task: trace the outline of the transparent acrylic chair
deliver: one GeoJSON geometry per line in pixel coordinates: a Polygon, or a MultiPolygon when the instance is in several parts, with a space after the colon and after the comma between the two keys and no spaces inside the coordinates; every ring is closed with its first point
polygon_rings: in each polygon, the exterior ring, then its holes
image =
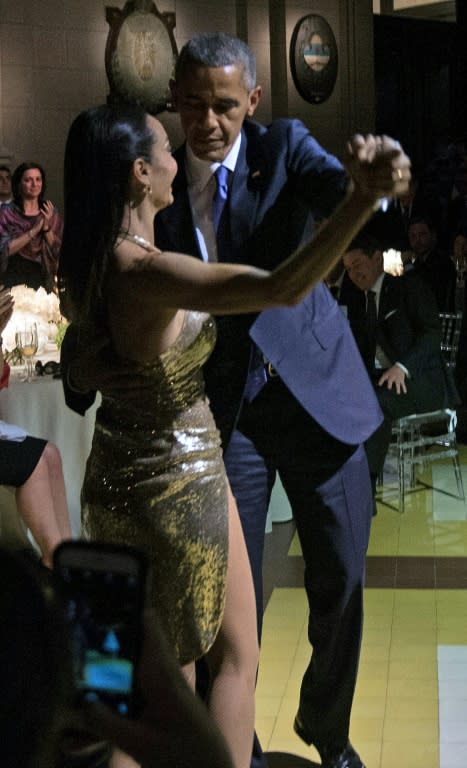
{"type": "MultiPolygon", "coordinates": [[[[409,493],[429,488],[464,501],[465,499],[456,435],[457,415],[455,409],[446,408],[431,412],[410,414],[395,421],[392,430],[392,439],[389,454],[395,456],[397,467],[398,495],[398,509],[402,514],[405,510],[405,496],[409,493]],[[453,493],[427,483],[416,477],[416,467],[425,468],[430,463],[451,459],[458,493],[453,493]]],[[[453,369],[455,365],[462,319],[462,312],[440,314],[442,333],[441,349],[448,369],[453,369]]],[[[378,495],[379,501],[390,506],[385,496],[378,495]]]]}

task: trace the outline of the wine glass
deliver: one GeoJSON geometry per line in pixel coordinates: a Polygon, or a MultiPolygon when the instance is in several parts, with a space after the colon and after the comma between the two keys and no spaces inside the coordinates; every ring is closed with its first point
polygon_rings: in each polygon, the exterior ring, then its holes
{"type": "Polygon", "coordinates": [[[34,371],[33,364],[33,358],[37,351],[38,345],[37,325],[34,323],[25,327],[24,330],[16,331],[15,337],[16,345],[18,349],[26,360],[24,381],[29,382],[33,381],[33,375],[34,371]]]}

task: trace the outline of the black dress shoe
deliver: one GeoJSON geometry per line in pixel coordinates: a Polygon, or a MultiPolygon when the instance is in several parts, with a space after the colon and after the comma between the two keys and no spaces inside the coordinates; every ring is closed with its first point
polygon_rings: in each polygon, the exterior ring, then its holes
{"type": "Polygon", "coordinates": [[[312,744],[312,740],[306,732],[300,713],[297,713],[294,722],[293,726],[294,730],[297,734],[308,746],[312,744]]]}
{"type": "MultiPolygon", "coordinates": [[[[322,768],[365,768],[359,756],[348,740],[344,748],[317,748],[321,758],[322,768]]],[[[300,714],[298,712],[294,721],[294,729],[297,734],[307,745],[311,745],[313,741],[307,733],[300,714]]]]}
{"type": "Polygon", "coordinates": [[[320,752],[322,763],[322,768],[366,768],[349,741],[342,751],[337,750],[337,751],[327,749],[320,752]]]}

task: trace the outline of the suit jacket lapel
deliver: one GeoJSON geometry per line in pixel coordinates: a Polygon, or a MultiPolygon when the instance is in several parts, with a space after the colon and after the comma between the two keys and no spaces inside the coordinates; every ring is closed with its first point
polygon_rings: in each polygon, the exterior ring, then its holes
{"type": "MultiPolygon", "coordinates": [[[[260,151],[256,152],[256,142],[243,127],[241,135],[241,143],[227,204],[229,213],[232,247],[229,251],[228,258],[237,259],[236,255],[243,245],[251,236],[256,226],[261,197],[260,192],[267,183],[269,175],[266,160],[260,151]]],[[[194,227],[187,189],[185,143],[174,154],[178,164],[178,171],[173,183],[174,202],[170,207],[170,214],[165,216],[163,211],[156,217],[156,243],[161,247],[165,247],[163,228],[167,231],[168,242],[180,242],[180,248],[189,253],[201,257],[194,227]],[[160,239],[157,237],[159,215],[163,222],[160,239]]],[[[243,261],[246,254],[237,256],[243,261]]]]}
{"type": "Polygon", "coordinates": [[[392,280],[400,278],[392,278],[385,273],[381,287],[380,298],[378,312],[377,335],[377,343],[391,362],[395,362],[395,352],[394,347],[388,334],[385,319],[390,312],[397,307],[391,299],[394,293],[392,289],[396,286],[392,280]]]}
{"type": "Polygon", "coordinates": [[[167,248],[165,237],[167,237],[167,243],[179,243],[180,251],[202,258],[193,222],[187,188],[185,157],[185,144],[174,153],[179,167],[172,186],[173,190],[174,201],[170,207],[170,214],[165,216],[163,211],[156,217],[155,224],[156,245],[162,248],[167,248]],[[161,236],[158,240],[158,223],[159,215],[163,221],[161,236]]]}
{"type": "Polygon", "coordinates": [[[229,209],[232,243],[234,251],[241,246],[243,242],[249,238],[255,227],[258,198],[255,180],[260,178],[260,173],[252,172],[247,157],[247,138],[244,130],[242,128],[241,143],[233,178],[229,200],[229,209]]]}
{"type": "MultiPolygon", "coordinates": [[[[261,138],[246,120],[241,133],[241,143],[233,179],[229,204],[232,240],[234,252],[254,235],[261,217],[261,210],[271,179],[271,157],[265,152],[264,145],[259,139],[261,138]]],[[[243,252],[243,261],[245,256],[243,252]]]]}
{"type": "Polygon", "coordinates": [[[381,286],[380,297],[378,311],[378,319],[379,323],[382,323],[387,313],[390,311],[391,307],[389,306],[390,298],[390,287],[387,279],[387,275],[384,275],[383,280],[381,286]]]}

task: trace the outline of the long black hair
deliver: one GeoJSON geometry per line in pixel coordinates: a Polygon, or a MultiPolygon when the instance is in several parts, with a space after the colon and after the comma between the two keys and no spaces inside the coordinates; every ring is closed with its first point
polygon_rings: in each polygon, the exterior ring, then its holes
{"type": "Polygon", "coordinates": [[[23,199],[21,195],[21,181],[23,176],[26,171],[34,169],[38,169],[41,175],[42,181],[42,186],[38,201],[40,207],[45,200],[46,180],[46,176],[44,168],[38,163],[30,161],[31,162],[24,162],[17,166],[14,171],[11,178],[12,194],[14,203],[23,210],[23,199]]]}
{"type": "Polygon", "coordinates": [[[104,282],[121,225],[125,204],[128,200],[128,186],[131,168],[136,158],[141,157],[150,163],[154,136],[147,122],[147,115],[141,107],[130,105],[103,105],[81,112],[71,125],[66,144],[64,170],[64,229],[58,275],[64,311],[73,318],[86,316],[97,318],[103,310],[102,299],[104,282]]]}

